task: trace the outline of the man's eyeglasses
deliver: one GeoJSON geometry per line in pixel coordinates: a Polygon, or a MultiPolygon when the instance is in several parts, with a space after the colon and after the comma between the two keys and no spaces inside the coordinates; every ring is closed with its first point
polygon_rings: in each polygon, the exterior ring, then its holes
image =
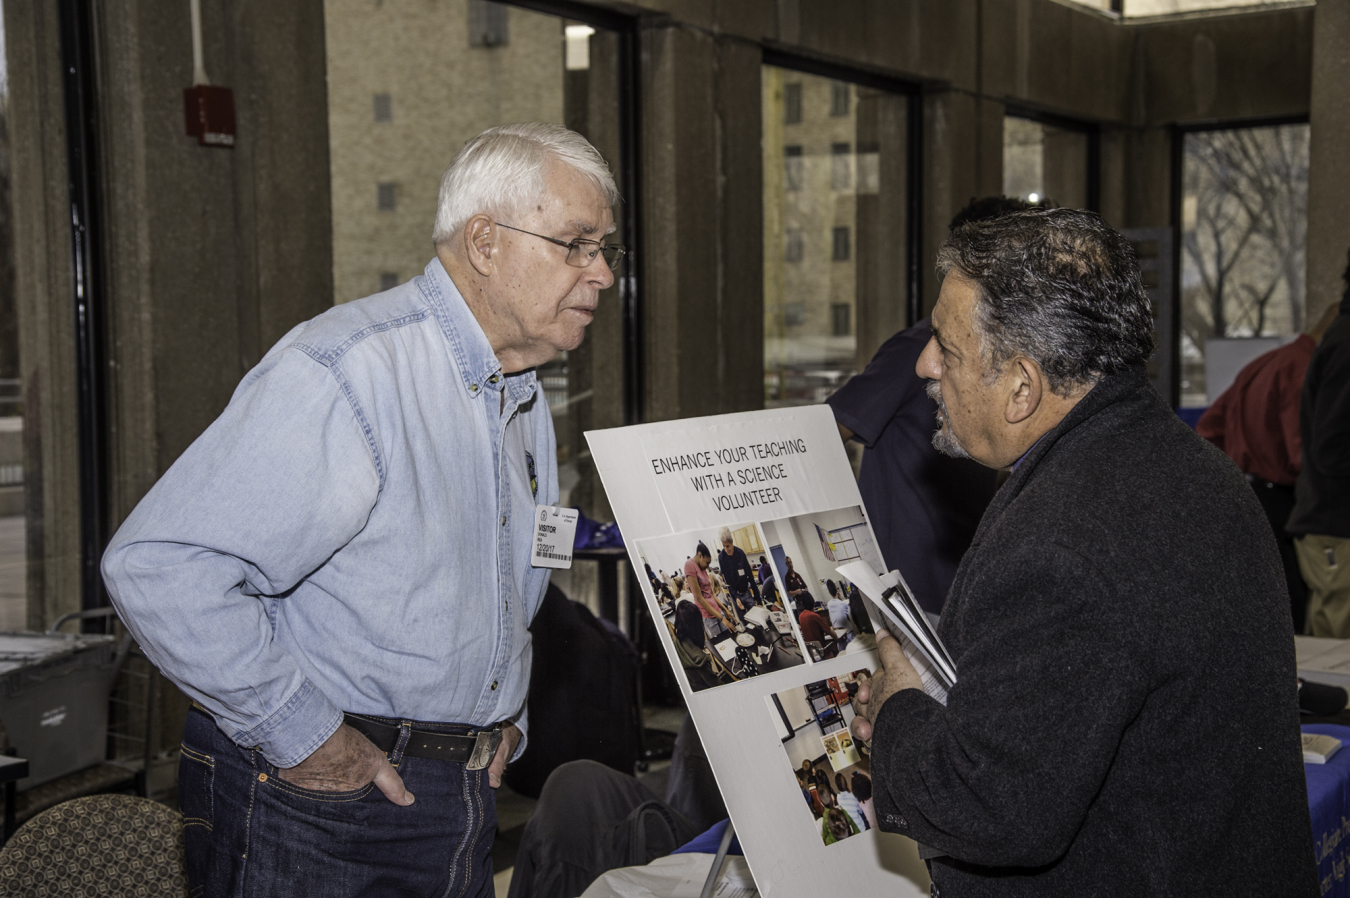
{"type": "Polygon", "coordinates": [[[568,242],[503,224],[499,222],[493,222],[500,227],[537,237],[566,248],[568,252],[566,259],[567,264],[580,268],[589,267],[597,255],[602,255],[609,268],[614,271],[628,250],[620,244],[602,244],[597,241],[580,238],[568,242]]]}

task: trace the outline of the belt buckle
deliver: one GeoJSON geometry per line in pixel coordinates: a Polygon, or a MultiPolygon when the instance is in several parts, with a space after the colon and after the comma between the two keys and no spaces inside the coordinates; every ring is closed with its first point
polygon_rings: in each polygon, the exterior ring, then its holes
{"type": "Polygon", "coordinates": [[[475,743],[466,765],[467,770],[475,771],[484,769],[490,764],[502,740],[502,724],[498,723],[490,729],[478,731],[475,735],[475,743]]]}

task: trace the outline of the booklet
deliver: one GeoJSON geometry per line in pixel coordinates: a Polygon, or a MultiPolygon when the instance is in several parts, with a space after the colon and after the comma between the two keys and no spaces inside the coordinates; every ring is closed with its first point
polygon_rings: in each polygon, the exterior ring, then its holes
{"type": "Polygon", "coordinates": [[[1342,742],[1338,739],[1329,735],[1305,733],[1301,736],[1302,741],[1303,757],[1305,763],[1318,764],[1324,764],[1342,748],[1342,742]]]}
{"type": "Polygon", "coordinates": [[[836,570],[859,588],[867,599],[874,628],[883,627],[901,641],[902,648],[923,682],[925,692],[945,705],[948,690],[956,683],[955,666],[928,619],[899,572],[891,571],[886,578],[878,577],[862,561],[840,565],[836,570]],[[886,579],[894,580],[894,585],[886,586],[886,579]]]}

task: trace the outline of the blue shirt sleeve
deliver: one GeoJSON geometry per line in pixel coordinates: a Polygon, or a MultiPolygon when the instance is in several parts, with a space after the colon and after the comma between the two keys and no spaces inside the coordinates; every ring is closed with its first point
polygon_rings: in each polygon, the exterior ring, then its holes
{"type": "Polygon", "coordinates": [[[925,381],[915,375],[915,364],[932,334],[926,318],[912,327],[894,334],[877,351],[864,370],[853,377],[825,401],[833,410],[837,422],[852,430],[858,439],[869,449],[875,444],[900,409],[924,390],[925,381]]]}
{"type": "Polygon", "coordinates": [[[121,617],[152,661],[182,690],[205,707],[236,744],[258,746],[270,763],[293,767],[320,746],[341,725],[341,710],[307,679],[293,657],[274,644],[275,610],[288,591],[363,529],[381,487],[374,440],[331,370],[295,348],[272,352],[240,385],[226,410],[155,485],[116,534],[103,559],[104,578],[121,617]]]}

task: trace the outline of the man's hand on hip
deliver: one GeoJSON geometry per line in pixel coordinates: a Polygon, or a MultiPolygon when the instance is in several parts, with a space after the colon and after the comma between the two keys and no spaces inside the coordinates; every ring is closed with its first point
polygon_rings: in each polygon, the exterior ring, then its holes
{"type": "Polygon", "coordinates": [[[521,738],[521,731],[513,724],[508,724],[503,727],[502,734],[502,739],[494,756],[488,767],[489,784],[494,789],[501,787],[503,774],[521,738]]]}
{"type": "Polygon", "coordinates": [[[922,681],[901,648],[900,643],[882,628],[876,632],[877,649],[881,666],[873,677],[859,684],[859,689],[853,701],[856,716],[849,727],[855,739],[870,744],[873,733],[873,725],[885,701],[897,691],[907,688],[922,688],[922,681]]]}
{"type": "Polygon", "coordinates": [[[401,806],[412,805],[414,798],[384,754],[361,733],[344,723],[318,749],[296,766],[279,770],[279,776],[284,780],[302,788],[324,792],[342,792],[355,790],[373,782],[390,801],[401,806]]]}

